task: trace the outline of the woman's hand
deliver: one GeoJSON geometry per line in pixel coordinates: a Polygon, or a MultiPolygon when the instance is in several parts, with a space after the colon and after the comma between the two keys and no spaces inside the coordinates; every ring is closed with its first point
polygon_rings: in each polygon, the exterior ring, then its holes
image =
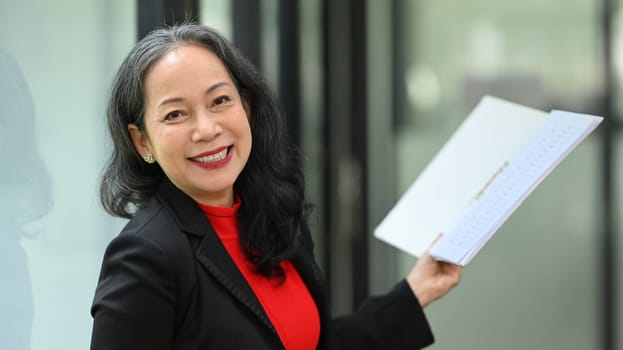
{"type": "Polygon", "coordinates": [[[412,290],[423,308],[435,300],[443,296],[459,283],[462,271],[462,267],[445,262],[435,261],[426,251],[419,259],[407,276],[406,279],[412,290]]]}

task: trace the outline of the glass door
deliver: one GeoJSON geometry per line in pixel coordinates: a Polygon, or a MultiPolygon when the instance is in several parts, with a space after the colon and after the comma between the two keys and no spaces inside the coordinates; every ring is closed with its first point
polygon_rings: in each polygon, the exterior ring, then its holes
{"type": "MultiPolygon", "coordinates": [[[[505,2],[482,0],[465,2],[445,1],[396,0],[390,5],[368,4],[371,9],[369,42],[386,55],[371,52],[370,75],[383,71],[393,77],[392,83],[382,79],[380,85],[370,84],[369,96],[378,96],[369,108],[379,110],[369,116],[371,142],[385,151],[369,154],[371,164],[384,164],[383,171],[369,167],[371,203],[381,203],[371,209],[371,227],[375,226],[392,204],[424,168],[483,95],[488,94],[547,111],[555,109],[602,115],[605,89],[601,8],[597,1],[544,1],[505,2]]],[[[432,349],[603,349],[604,335],[602,261],[602,213],[603,144],[598,131],[576,149],[532,194],[464,271],[464,279],[459,287],[426,311],[438,339],[432,349]]],[[[374,263],[399,272],[390,279],[406,275],[416,259],[374,242],[372,253],[374,263]]],[[[371,267],[372,290],[382,290],[389,280],[380,268],[371,267]]]]}

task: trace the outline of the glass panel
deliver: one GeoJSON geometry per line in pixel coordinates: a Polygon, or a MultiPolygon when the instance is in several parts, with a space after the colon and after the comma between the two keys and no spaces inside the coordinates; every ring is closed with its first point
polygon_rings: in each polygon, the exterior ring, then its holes
{"type": "MultiPolygon", "coordinates": [[[[386,2],[374,1],[369,1],[367,11],[367,27],[368,93],[367,105],[369,118],[367,131],[368,143],[368,190],[370,199],[368,202],[370,213],[368,220],[369,227],[375,227],[394,204],[396,200],[396,195],[393,190],[396,186],[395,151],[395,145],[388,140],[394,140],[393,129],[392,106],[395,97],[392,74],[395,67],[392,55],[386,54],[393,50],[393,30],[392,9],[386,2]]],[[[396,250],[370,235],[369,255],[370,293],[375,294],[385,293],[389,287],[404,276],[398,275],[396,250]]]]}
{"type": "MultiPolygon", "coordinates": [[[[588,1],[542,1],[504,2],[485,0],[464,2],[448,1],[404,1],[398,1],[397,16],[397,112],[394,124],[397,192],[402,193],[439,149],[484,94],[490,94],[543,110],[556,108],[580,112],[599,113],[597,102],[602,92],[599,9],[596,3],[588,1]]],[[[456,290],[427,310],[438,341],[433,349],[594,349],[600,345],[599,256],[600,215],[600,141],[595,133],[555,170],[510,219],[465,270],[464,280],[456,290]]],[[[413,258],[400,254],[401,275],[406,274],[414,262],[413,258]]]]}
{"type": "Polygon", "coordinates": [[[62,0],[51,2],[24,0],[0,3],[0,95],[3,112],[0,116],[0,233],[0,277],[3,281],[0,290],[0,349],[88,349],[92,322],[89,312],[104,248],[109,239],[118,232],[122,221],[109,218],[100,207],[97,196],[97,181],[107,154],[107,138],[104,128],[105,104],[108,86],[114,71],[135,40],[136,34],[136,12],[134,2],[122,0],[108,1],[78,1],[62,0]]]}
{"type": "Polygon", "coordinates": [[[261,32],[260,36],[262,44],[261,47],[261,56],[260,69],[263,75],[268,82],[273,92],[277,93],[279,89],[280,60],[279,53],[280,48],[279,37],[279,5],[277,0],[262,0],[260,6],[261,10],[260,17],[261,32]]]}
{"type": "Polygon", "coordinates": [[[233,40],[232,8],[232,0],[200,0],[199,6],[200,10],[200,22],[205,25],[210,26],[225,36],[230,40],[233,40]]]}
{"type": "Polygon", "coordinates": [[[316,260],[321,267],[325,266],[322,233],[324,226],[321,207],[324,202],[323,179],[326,162],[323,153],[323,100],[322,88],[323,84],[321,35],[322,31],[321,20],[321,2],[317,0],[299,1],[299,10],[301,43],[300,47],[301,87],[301,131],[303,159],[303,168],[306,180],[306,187],[308,200],[318,205],[312,218],[311,228],[315,246],[316,260]]]}

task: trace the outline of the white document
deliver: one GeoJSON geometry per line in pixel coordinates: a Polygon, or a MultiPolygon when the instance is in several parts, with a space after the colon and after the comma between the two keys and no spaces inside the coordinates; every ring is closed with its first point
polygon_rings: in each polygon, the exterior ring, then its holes
{"type": "Polygon", "coordinates": [[[603,119],[595,116],[559,111],[547,113],[492,97],[486,96],[478,104],[376,229],[374,233],[376,237],[413,255],[419,256],[430,247],[430,253],[434,258],[465,266],[530,193],[582,140],[592,132],[603,119]],[[432,243],[439,233],[444,233],[443,237],[431,247],[432,243]]]}

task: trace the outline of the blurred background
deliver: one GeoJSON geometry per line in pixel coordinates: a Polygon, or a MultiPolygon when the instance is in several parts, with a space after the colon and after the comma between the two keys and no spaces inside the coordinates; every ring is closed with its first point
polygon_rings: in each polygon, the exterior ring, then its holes
{"type": "Polygon", "coordinates": [[[623,196],[623,89],[623,12],[616,0],[526,0],[519,2],[488,0],[385,0],[134,0],[0,0],[0,284],[0,349],[67,350],[88,348],[92,322],[89,311],[105,246],[126,221],[106,216],[97,199],[97,181],[110,148],[104,120],[107,92],[114,72],[133,44],[157,25],[189,19],[217,28],[242,49],[261,69],[277,93],[288,120],[291,136],[302,152],[309,198],[319,206],[313,221],[317,258],[328,278],[334,313],[350,312],[366,295],[385,291],[408,272],[416,259],[372,238],[373,229],[485,93],[546,111],[560,109],[606,116],[605,122],[544,181],[465,270],[462,285],[426,310],[438,341],[430,349],[579,349],[623,350],[622,259],[621,200],[623,196]]]}

